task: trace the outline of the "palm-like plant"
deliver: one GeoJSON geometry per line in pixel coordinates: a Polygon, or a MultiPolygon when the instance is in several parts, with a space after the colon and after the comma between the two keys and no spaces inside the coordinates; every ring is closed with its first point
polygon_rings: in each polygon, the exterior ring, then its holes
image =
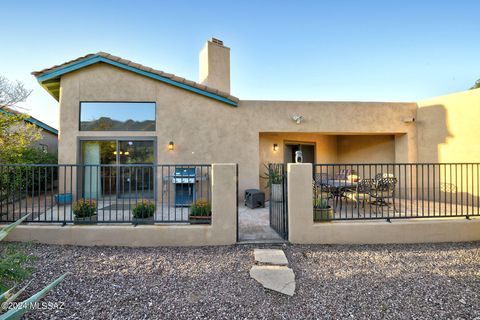
{"type": "MultiPolygon", "coordinates": [[[[40,291],[27,299],[18,304],[16,308],[8,310],[6,313],[0,315],[0,320],[13,319],[19,319],[37,302],[43,297],[51,290],[63,280],[68,273],[66,273],[59,277],[40,291]]],[[[22,292],[27,288],[30,282],[18,291],[14,293],[15,286],[4,292],[0,294],[0,302],[2,302],[2,308],[0,311],[4,311],[3,306],[7,307],[19,297],[22,292]]],[[[28,214],[23,217],[15,222],[5,227],[0,230],[0,241],[4,239],[13,229],[26,219],[29,215],[28,214]]]]}

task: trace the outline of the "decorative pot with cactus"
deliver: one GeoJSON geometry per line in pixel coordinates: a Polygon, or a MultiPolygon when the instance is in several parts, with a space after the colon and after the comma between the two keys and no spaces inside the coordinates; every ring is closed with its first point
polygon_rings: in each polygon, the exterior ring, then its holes
{"type": "Polygon", "coordinates": [[[209,224],[211,221],[211,206],[207,200],[203,199],[199,199],[192,204],[190,208],[189,217],[189,222],[192,224],[209,224]]]}
{"type": "Polygon", "coordinates": [[[135,224],[154,224],[155,205],[152,201],[144,199],[134,205],[132,212],[133,216],[132,222],[135,224]]]}
{"type": "Polygon", "coordinates": [[[274,165],[270,166],[264,163],[266,170],[262,178],[267,180],[267,187],[270,188],[270,201],[278,202],[282,202],[283,200],[284,175],[279,167],[274,165]]]}
{"type": "Polygon", "coordinates": [[[97,222],[97,204],[95,200],[91,199],[79,199],[73,203],[74,224],[93,224],[97,222]]]}
{"type": "Polygon", "coordinates": [[[314,199],[314,204],[313,202],[314,210],[314,221],[331,221],[334,217],[334,212],[333,208],[328,205],[328,203],[327,199],[321,198],[316,198],[318,199],[314,199]]]}

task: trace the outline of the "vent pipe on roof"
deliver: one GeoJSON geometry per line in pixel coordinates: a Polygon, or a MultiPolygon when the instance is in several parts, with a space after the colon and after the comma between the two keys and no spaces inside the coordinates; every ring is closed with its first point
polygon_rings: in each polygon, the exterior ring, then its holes
{"type": "Polygon", "coordinates": [[[212,37],[210,40],[206,42],[199,55],[199,81],[200,83],[227,93],[230,93],[230,48],[224,46],[223,41],[212,37]]]}

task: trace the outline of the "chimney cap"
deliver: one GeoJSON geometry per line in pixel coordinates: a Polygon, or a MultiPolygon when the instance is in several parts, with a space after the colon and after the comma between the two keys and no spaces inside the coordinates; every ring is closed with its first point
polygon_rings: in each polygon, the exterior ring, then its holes
{"type": "Polygon", "coordinates": [[[223,41],[219,39],[212,37],[211,39],[211,43],[212,42],[219,45],[223,46],[223,41]]]}

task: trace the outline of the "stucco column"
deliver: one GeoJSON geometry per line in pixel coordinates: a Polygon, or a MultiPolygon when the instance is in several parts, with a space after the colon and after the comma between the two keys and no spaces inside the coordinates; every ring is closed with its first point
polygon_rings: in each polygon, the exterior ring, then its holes
{"type": "Polygon", "coordinates": [[[237,171],[237,164],[212,164],[212,228],[215,233],[215,237],[214,241],[220,244],[232,244],[236,243],[237,222],[237,171]]]}
{"type": "Polygon", "coordinates": [[[290,162],[287,166],[288,200],[289,241],[293,243],[304,243],[305,229],[309,227],[313,224],[313,202],[312,173],[312,164],[308,163],[296,164],[290,162]]]}

